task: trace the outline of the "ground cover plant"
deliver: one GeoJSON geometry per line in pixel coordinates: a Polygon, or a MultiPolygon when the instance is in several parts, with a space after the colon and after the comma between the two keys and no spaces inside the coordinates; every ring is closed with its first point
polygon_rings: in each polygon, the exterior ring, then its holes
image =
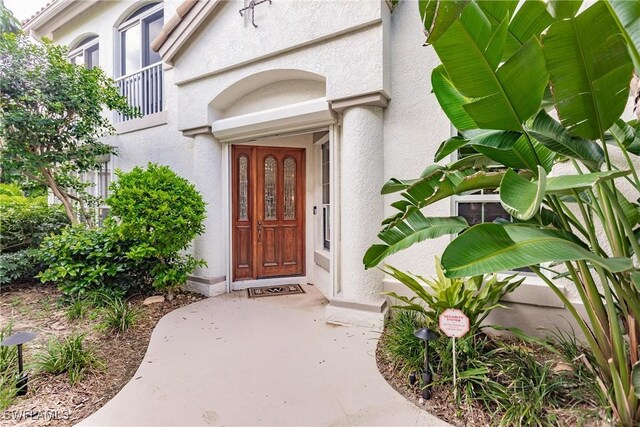
{"type": "Polygon", "coordinates": [[[79,335],[71,335],[62,340],[54,338],[50,340],[45,350],[35,355],[35,365],[37,370],[57,375],[63,373],[67,373],[71,386],[79,381],[88,373],[94,370],[104,368],[104,364],[95,354],[95,350],[89,345],[85,344],[85,335],[81,334],[79,335]]]}
{"type": "Polygon", "coordinates": [[[420,1],[420,10],[430,45],[443,63],[432,71],[432,87],[438,102],[460,134],[443,142],[433,159],[440,162],[464,147],[471,147],[478,153],[445,165],[432,164],[416,180],[391,179],[382,189],[383,194],[400,193],[402,199],[392,204],[398,212],[384,222],[379,237],[383,242],[372,246],[363,258],[366,268],[376,267],[388,256],[426,239],[458,233],[441,256],[446,277],[467,277],[528,267],[555,292],[577,322],[592,355],[597,382],[609,405],[611,421],[624,426],[640,423],[640,373],[633,377],[640,357],[640,246],[639,177],[640,134],[637,120],[625,121],[622,117],[630,92],[632,73],[640,73],[639,3],[619,0],[597,1],[581,9],[582,1],[526,1],[518,8],[518,1],[459,1],[420,1]],[[503,207],[515,220],[469,226],[463,217],[426,217],[420,210],[449,196],[485,189],[498,191],[503,207]],[[556,284],[563,276],[572,282],[586,311],[584,318],[556,284]],[[552,279],[541,270],[544,263],[551,263],[552,279]]]}
{"type": "Polygon", "coordinates": [[[458,391],[457,400],[452,393],[452,351],[451,340],[444,337],[431,342],[430,363],[434,373],[434,381],[431,387],[433,397],[425,402],[422,398],[422,384],[411,385],[411,373],[418,374],[422,368],[424,348],[413,335],[414,331],[429,324],[429,320],[415,311],[394,308],[379,343],[377,355],[378,364],[383,375],[397,390],[427,410],[456,425],[478,426],[493,425],[517,426],[586,425],[599,425],[605,398],[596,384],[594,375],[576,355],[583,357],[590,353],[572,340],[561,340],[551,335],[546,341],[534,339],[527,340],[489,335],[479,331],[458,341],[458,391]]]}

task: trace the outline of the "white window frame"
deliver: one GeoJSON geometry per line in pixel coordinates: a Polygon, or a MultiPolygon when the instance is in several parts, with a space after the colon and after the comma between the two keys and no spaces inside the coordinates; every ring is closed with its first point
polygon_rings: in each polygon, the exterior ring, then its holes
{"type": "Polygon", "coordinates": [[[94,197],[101,197],[103,202],[95,209],[97,210],[94,212],[96,223],[102,226],[103,220],[102,213],[106,211],[108,215],[109,208],[106,204],[105,201],[109,194],[108,188],[113,181],[114,177],[114,161],[113,163],[114,156],[108,155],[109,156],[107,161],[101,163],[99,169],[94,170],[82,173],[80,176],[81,181],[94,184],[91,187],[87,188],[87,192],[94,197]],[[105,197],[102,198],[100,182],[101,174],[101,169],[106,165],[108,165],[108,176],[107,185],[104,193],[105,197]]]}
{"type": "MultiPolygon", "coordinates": [[[[323,164],[323,146],[325,143],[330,145],[330,131],[325,135],[313,142],[314,158],[313,162],[314,174],[313,216],[314,244],[314,251],[327,259],[332,250],[325,247],[325,239],[324,227],[325,209],[331,225],[331,203],[323,204],[323,172],[322,168],[323,164]]],[[[329,201],[331,201],[331,183],[330,181],[329,193],[329,201]]],[[[331,241],[331,235],[329,235],[329,241],[329,245],[331,241]]],[[[329,161],[331,164],[331,154],[329,161]]]]}
{"type": "MultiPolygon", "coordinates": [[[[164,21],[164,7],[163,2],[160,2],[142,13],[121,23],[116,30],[116,50],[115,48],[116,57],[115,64],[116,68],[115,72],[116,78],[125,77],[139,72],[144,69],[162,62],[161,60],[145,65],[144,66],[147,47],[151,44],[152,40],[145,40],[145,35],[142,29],[143,22],[159,12],[163,12],[163,23],[164,21]],[[123,33],[128,30],[140,24],[140,29],[141,45],[139,62],[140,66],[138,70],[131,72],[128,69],[126,75],[123,71],[123,67],[126,62],[125,55],[127,54],[123,48],[123,33]]],[[[138,10],[148,5],[143,5],[129,14],[135,14],[138,10]]]]}
{"type": "Polygon", "coordinates": [[[319,158],[320,168],[319,184],[320,188],[320,204],[321,208],[320,217],[320,232],[321,249],[328,252],[331,251],[331,181],[331,148],[328,140],[320,144],[320,154],[319,158]],[[329,166],[329,176],[325,177],[324,175],[324,147],[326,146],[328,153],[328,158],[327,162],[329,166]],[[329,187],[329,200],[325,204],[324,195],[325,178],[326,178],[326,183],[329,187]]]}
{"type": "MultiPolygon", "coordinates": [[[[70,50],[68,56],[69,62],[73,63],[73,59],[77,57],[82,57],[82,64],[87,68],[88,57],[87,52],[98,50],[98,56],[100,51],[99,42],[99,36],[89,36],[81,40],[74,49],[70,50]]],[[[99,62],[98,64],[91,64],[91,68],[100,66],[99,62]]]]}

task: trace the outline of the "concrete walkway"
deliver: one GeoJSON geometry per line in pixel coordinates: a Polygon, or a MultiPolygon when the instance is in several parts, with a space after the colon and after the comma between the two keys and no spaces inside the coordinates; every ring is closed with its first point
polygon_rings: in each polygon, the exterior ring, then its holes
{"type": "Polygon", "coordinates": [[[377,334],[361,328],[329,325],[324,322],[324,305],[328,302],[313,286],[305,286],[306,294],[248,299],[243,291],[203,300],[170,313],[161,320],[153,333],[148,352],[133,379],[105,406],[80,424],[85,426],[202,425],[398,425],[444,426],[448,424],[425,412],[406,400],[387,384],[378,371],[374,356],[377,334]]]}

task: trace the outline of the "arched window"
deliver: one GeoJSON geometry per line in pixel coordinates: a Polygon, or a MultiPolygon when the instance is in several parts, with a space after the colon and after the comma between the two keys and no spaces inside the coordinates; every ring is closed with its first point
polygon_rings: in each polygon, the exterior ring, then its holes
{"type": "Polygon", "coordinates": [[[143,68],[160,62],[161,58],[159,54],[151,49],[151,42],[159,35],[164,23],[163,7],[162,3],[150,3],[138,9],[126,18],[124,22],[118,27],[119,49],[119,66],[118,75],[123,76],[128,75],[136,72],[143,68]]]}
{"type": "Polygon", "coordinates": [[[83,65],[89,69],[99,66],[99,49],[98,36],[94,35],[85,38],[69,51],[69,61],[77,65],[83,65]]]}

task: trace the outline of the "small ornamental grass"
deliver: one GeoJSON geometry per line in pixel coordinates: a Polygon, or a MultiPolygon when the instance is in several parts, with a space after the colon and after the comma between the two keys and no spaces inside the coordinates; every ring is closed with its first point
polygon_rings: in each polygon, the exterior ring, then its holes
{"type": "MultiPolygon", "coordinates": [[[[0,411],[4,410],[13,402],[16,393],[18,365],[17,350],[17,346],[0,346],[0,411]]],[[[12,333],[12,322],[0,328],[0,341],[9,337],[12,333]]]]}
{"type": "Polygon", "coordinates": [[[96,356],[95,351],[91,346],[85,344],[85,334],[73,334],[62,341],[55,339],[50,340],[45,350],[35,356],[35,365],[38,371],[56,375],[64,373],[67,373],[70,384],[74,384],[83,379],[86,374],[95,370],[104,369],[104,363],[96,356]]]}
{"type": "Polygon", "coordinates": [[[382,350],[394,366],[405,377],[421,371],[424,361],[424,347],[422,343],[414,337],[414,331],[422,327],[423,323],[419,315],[415,312],[403,310],[393,310],[386,326],[386,335],[382,341],[382,350]]]}
{"type": "Polygon", "coordinates": [[[67,308],[66,315],[68,320],[73,321],[81,319],[85,319],[93,308],[93,304],[90,300],[78,298],[74,298],[70,303],[67,308]]]}
{"type": "Polygon", "coordinates": [[[99,325],[99,329],[110,331],[117,333],[124,333],[135,325],[140,317],[141,311],[122,298],[112,297],[103,298],[102,321],[99,325]]]}

